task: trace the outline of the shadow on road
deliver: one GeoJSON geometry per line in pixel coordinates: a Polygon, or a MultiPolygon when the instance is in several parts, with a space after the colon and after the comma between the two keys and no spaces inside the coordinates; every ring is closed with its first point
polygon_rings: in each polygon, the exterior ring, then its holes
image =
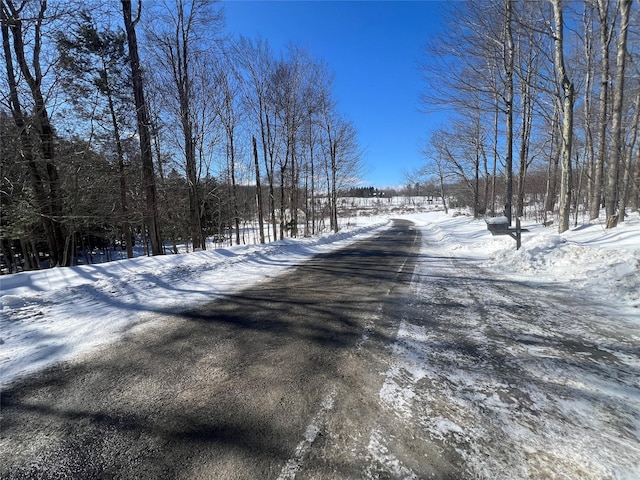
{"type": "Polygon", "coordinates": [[[130,333],[123,341],[103,348],[80,361],[58,365],[36,375],[17,382],[2,392],[2,430],[0,434],[0,477],[5,478],[214,478],[260,478],[275,478],[295,450],[308,424],[332,385],[340,381],[342,368],[365,331],[383,345],[391,344],[390,332],[370,326],[392,289],[409,281],[415,256],[415,235],[397,236],[398,229],[407,232],[407,225],[396,225],[376,238],[362,242],[340,252],[316,257],[306,264],[268,282],[186,312],[167,312],[141,331],[130,333]]]}

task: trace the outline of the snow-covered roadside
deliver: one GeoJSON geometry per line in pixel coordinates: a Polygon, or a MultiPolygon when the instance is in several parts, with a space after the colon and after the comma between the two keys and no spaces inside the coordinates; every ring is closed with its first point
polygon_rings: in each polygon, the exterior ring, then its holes
{"type": "Polygon", "coordinates": [[[315,238],[283,240],[265,245],[248,245],[186,254],[136,258],[108,263],[21,273],[0,277],[0,305],[2,316],[0,328],[0,386],[6,385],[17,378],[55,363],[77,357],[97,346],[116,341],[132,329],[153,319],[153,312],[168,312],[198,305],[273,277],[315,255],[344,247],[351,243],[374,234],[389,222],[384,219],[331,235],[315,238]]]}
{"type": "Polygon", "coordinates": [[[507,236],[491,236],[487,230],[484,220],[475,220],[468,216],[447,216],[440,213],[419,214],[408,216],[435,239],[439,240],[439,245],[431,245],[432,254],[472,259],[479,262],[481,266],[501,277],[526,282],[563,285],[586,296],[599,299],[603,306],[609,305],[612,311],[640,322],[640,214],[636,211],[615,229],[606,230],[602,221],[595,221],[558,235],[556,226],[547,227],[531,222],[523,222],[523,227],[530,230],[522,234],[522,248],[516,251],[514,240],[507,236]]]}
{"type": "Polygon", "coordinates": [[[414,216],[423,232],[422,254],[417,263],[412,288],[415,295],[401,321],[379,400],[401,422],[419,426],[424,437],[458,453],[470,478],[539,478],[640,479],[640,225],[637,213],[615,231],[605,231],[597,223],[558,235],[556,231],[531,225],[520,251],[515,251],[515,242],[509,237],[490,237],[483,222],[466,217],[414,216]]]}

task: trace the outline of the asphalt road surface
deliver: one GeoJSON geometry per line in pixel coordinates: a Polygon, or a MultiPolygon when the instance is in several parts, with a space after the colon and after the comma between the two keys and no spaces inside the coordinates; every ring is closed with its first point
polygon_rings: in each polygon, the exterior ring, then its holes
{"type": "Polygon", "coordinates": [[[413,473],[420,478],[455,478],[457,458],[422,441],[415,447],[411,430],[395,431],[392,417],[386,417],[378,399],[388,361],[420,246],[419,233],[409,222],[398,221],[382,234],[333,253],[319,256],[280,277],[179,315],[163,315],[147,327],[79,361],[64,363],[15,383],[1,393],[0,478],[218,479],[355,478],[396,478],[391,472],[376,472],[371,456],[372,424],[386,427],[376,431],[394,432],[392,441],[413,473]]]}

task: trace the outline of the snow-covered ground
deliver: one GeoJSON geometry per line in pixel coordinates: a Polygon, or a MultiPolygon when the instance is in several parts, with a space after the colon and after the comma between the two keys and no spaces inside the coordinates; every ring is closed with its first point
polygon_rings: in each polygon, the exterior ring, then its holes
{"type": "Polygon", "coordinates": [[[514,239],[504,236],[488,238],[482,221],[474,222],[466,218],[441,219],[431,223],[425,223],[424,228],[431,229],[445,243],[449,243],[451,248],[445,250],[455,255],[482,260],[485,266],[501,275],[525,281],[530,280],[570,285],[571,289],[579,290],[601,300],[603,304],[609,304],[614,312],[634,318],[640,323],[640,216],[636,212],[617,228],[606,231],[603,220],[580,226],[559,236],[556,226],[544,227],[540,225],[523,223],[523,228],[528,228],[530,232],[522,234],[522,248],[516,252],[514,239]]]}
{"type": "MultiPolygon", "coordinates": [[[[78,357],[103,344],[114,341],[152,321],[154,312],[169,312],[203,303],[270,278],[320,253],[343,247],[357,240],[374,234],[387,225],[389,217],[351,217],[351,226],[338,234],[312,239],[291,239],[264,245],[239,246],[186,254],[139,258],[108,263],[21,273],[0,277],[0,296],[2,315],[0,334],[0,387],[56,362],[78,357]]],[[[640,372],[640,217],[636,212],[615,229],[606,231],[601,221],[582,226],[559,235],[556,228],[523,223],[530,231],[523,235],[522,248],[516,252],[514,239],[504,236],[491,237],[483,220],[473,220],[470,216],[429,212],[400,216],[413,220],[429,241],[423,243],[422,252],[425,258],[456,259],[458,266],[470,261],[493,279],[556,287],[566,295],[577,292],[576,298],[596,299],[600,310],[620,324],[611,327],[625,333],[624,343],[630,347],[629,356],[618,359],[629,372],[640,372]]],[[[438,355],[445,352],[425,350],[438,345],[425,327],[403,318],[393,350],[395,361],[388,373],[380,398],[401,413],[404,403],[417,397],[410,387],[421,379],[438,377],[438,355]],[[394,372],[400,371],[412,381],[407,385],[393,384],[394,372]]],[[[615,470],[615,459],[602,465],[590,456],[582,467],[591,468],[596,478],[640,478],[631,471],[633,465],[640,466],[640,379],[622,383],[617,392],[602,388],[601,394],[616,397],[606,406],[615,406],[624,400],[628,439],[624,445],[614,442],[606,454],[615,455],[615,448],[625,448],[626,462],[622,470],[615,470]]],[[[492,394],[481,385],[471,385],[476,371],[470,367],[468,376],[449,379],[457,383],[462,400],[494,408],[505,429],[510,425],[499,415],[509,415],[515,400],[502,400],[499,392],[492,394]]],[[[452,402],[451,417],[431,418],[424,428],[430,428],[435,437],[462,436],[463,425],[456,420],[456,413],[470,417],[479,413],[452,402]]],[[[597,421],[586,421],[582,417],[593,413],[585,400],[567,400],[554,406],[572,423],[584,426],[584,433],[603,426],[597,421]]],[[[433,273],[419,270],[435,266],[419,261],[413,287],[419,296],[429,296],[433,273]]],[[[551,350],[534,350],[542,348],[531,335],[523,333],[521,346],[533,359],[553,355],[551,350]]],[[[521,424],[513,424],[514,431],[529,448],[538,448],[546,436],[527,438],[521,424]]],[[[531,363],[532,375],[551,377],[559,372],[543,370],[548,363],[542,360],[531,363]]],[[[594,331],[607,330],[610,326],[597,324],[598,318],[578,315],[578,321],[595,323],[584,327],[594,331]]],[[[500,471],[485,463],[476,471],[480,478],[500,471]]],[[[532,391],[530,410],[544,410],[544,400],[535,405],[537,391],[532,391]]],[[[563,448],[575,448],[578,456],[597,446],[568,446],[561,442],[563,448]]],[[[507,297],[485,299],[485,308],[490,309],[490,302],[518,302],[507,297]]],[[[513,478],[526,478],[525,474],[514,472],[513,478]]],[[[458,298],[461,306],[470,301],[466,298],[458,298]]],[[[567,433],[559,428],[558,435],[567,433]]]]}

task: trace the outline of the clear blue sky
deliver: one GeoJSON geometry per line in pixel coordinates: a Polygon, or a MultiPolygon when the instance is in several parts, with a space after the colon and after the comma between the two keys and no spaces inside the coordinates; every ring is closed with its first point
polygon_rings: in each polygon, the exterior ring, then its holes
{"type": "Polygon", "coordinates": [[[433,114],[429,115],[419,112],[419,99],[423,86],[417,64],[424,60],[423,51],[427,38],[440,28],[439,2],[433,1],[257,1],[229,0],[224,2],[227,33],[267,39],[274,51],[278,52],[291,42],[306,48],[314,58],[323,59],[335,73],[335,94],[342,113],[355,124],[364,153],[365,170],[361,180],[363,186],[390,187],[406,184],[406,174],[420,165],[422,160],[419,150],[421,141],[438,120],[433,114]]]}

